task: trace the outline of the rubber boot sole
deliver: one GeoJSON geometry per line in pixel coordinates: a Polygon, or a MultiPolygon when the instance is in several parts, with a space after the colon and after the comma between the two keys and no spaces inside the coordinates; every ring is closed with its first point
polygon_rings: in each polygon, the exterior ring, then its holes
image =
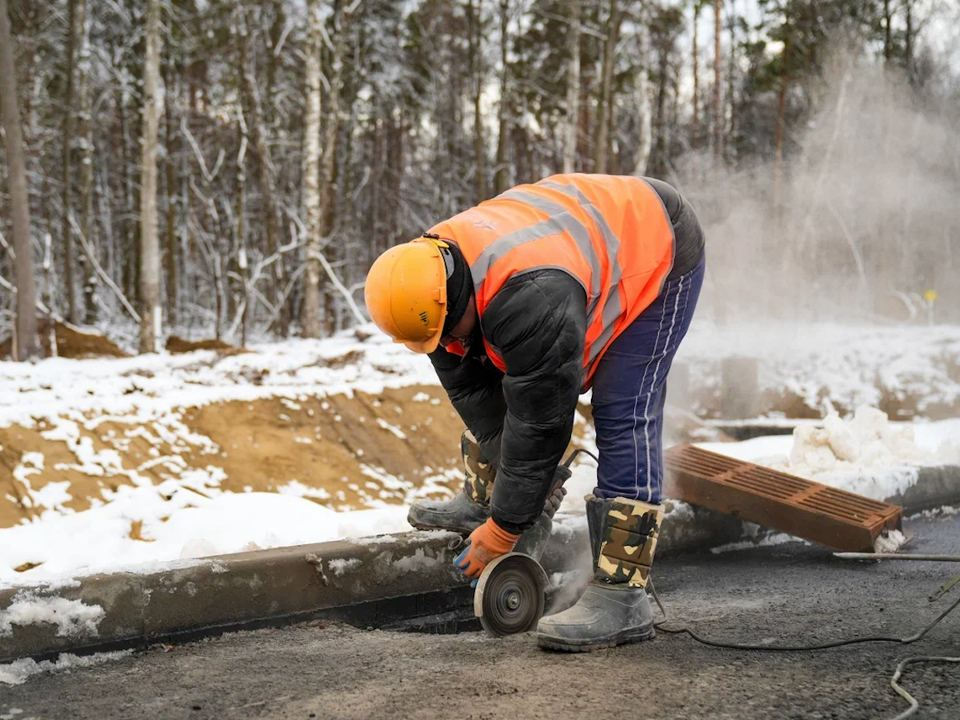
{"type": "Polygon", "coordinates": [[[456,526],[452,525],[444,525],[419,522],[415,523],[408,520],[409,524],[417,530],[427,531],[440,530],[455,532],[466,536],[470,535],[481,523],[473,527],[469,527],[465,525],[456,526]]]}
{"type": "Polygon", "coordinates": [[[596,650],[611,648],[619,645],[654,639],[656,634],[655,629],[652,625],[649,627],[628,629],[603,638],[575,640],[567,638],[561,638],[538,634],[537,639],[539,647],[550,650],[565,652],[590,652],[596,650]]]}

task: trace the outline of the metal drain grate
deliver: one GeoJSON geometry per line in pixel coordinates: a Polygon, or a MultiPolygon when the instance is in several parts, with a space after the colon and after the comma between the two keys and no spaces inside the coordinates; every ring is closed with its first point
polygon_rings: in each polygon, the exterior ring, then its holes
{"type": "Polygon", "coordinates": [[[840,550],[855,551],[872,551],[877,537],[886,529],[901,528],[902,508],[781,472],[687,445],[679,445],[665,452],[665,496],[731,515],[840,550]]]}

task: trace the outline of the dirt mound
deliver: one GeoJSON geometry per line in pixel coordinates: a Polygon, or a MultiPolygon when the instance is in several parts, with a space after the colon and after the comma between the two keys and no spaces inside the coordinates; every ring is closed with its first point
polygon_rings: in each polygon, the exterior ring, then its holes
{"type": "MultiPolygon", "coordinates": [[[[47,357],[56,356],[73,359],[105,357],[129,357],[127,353],[103,335],[86,331],[60,321],[53,321],[56,351],[51,353],[50,334],[50,323],[45,319],[38,321],[38,332],[43,354],[47,357]]],[[[8,359],[12,357],[12,338],[8,338],[0,344],[0,358],[8,359]]]]}
{"type": "Polygon", "coordinates": [[[185,339],[175,335],[170,335],[166,342],[165,348],[169,353],[178,354],[201,350],[211,350],[219,352],[225,355],[230,355],[247,351],[243,348],[237,347],[218,339],[210,339],[193,341],[185,339]]]}
{"type": "Polygon", "coordinates": [[[184,409],[165,423],[110,415],[90,416],[83,422],[56,426],[44,422],[33,428],[14,426],[0,428],[0,528],[38,517],[47,509],[82,511],[141,477],[156,484],[172,479],[198,494],[223,490],[238,492],[284,490],[336,509],[356,509],[408,502],[412,497],[437,497],[460,485],[458,441],[463,425],[438,386],[416,386],[366,394],[231,401],[184,409]],[[203,484],[211,468],[222,468],[224,479],[211,488],[203,484]]]}

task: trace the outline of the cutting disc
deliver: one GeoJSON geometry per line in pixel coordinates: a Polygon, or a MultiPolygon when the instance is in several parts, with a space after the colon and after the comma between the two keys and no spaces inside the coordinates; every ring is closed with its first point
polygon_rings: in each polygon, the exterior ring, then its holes
{"type": "Polygon", "coordinates": [[[547,582],[546,573],[537,562],[527,555],[520,553],[511,553],[499,557],[487,565],[478,581],[474,598],[474,612],[487,632],[495,636],[501,636],[528,631],[536,626],[544,610],[545,598],[544,593],[547,582]]]}

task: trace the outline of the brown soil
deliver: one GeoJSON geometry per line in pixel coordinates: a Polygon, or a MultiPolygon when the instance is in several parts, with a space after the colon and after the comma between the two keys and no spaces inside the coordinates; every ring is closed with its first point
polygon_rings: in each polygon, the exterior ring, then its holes
{"type": "Polygon", "coordinates": [[[246,489],[271,490],[295,480],[313,488],[322,488],[331,494],[332,507],[364,507],[370,499],[403,502],[403,490],[386,488],[363,472],[362,465],[383,469],[401,480],[420,485],[426,475],[457,466],[458,439],[463,426],[438,387],[390,388],[375,396],[361,393],[293,401],[275,398],[254,402],[240,401],[189,409],[183,415],[185,424],[219,444],[222,453],[215,460],[201,454],[187,459],[192,464],[215,464],[225,469],[227,478],[222,487],[238,492],[246,489]],[[420,392],[440,402],[412,400],[420,392]],[[390,425],[406,437],[399,437],[383,424],[390,425]]]}
{"type": "MultiPolygon", "coordinates": [[[[59,321],[53,321],[56,346],[56,356],[74,359],[102,357],[128,357],[127,353],[103,335],[84,331],[73,326],[59,321]]],[[[38,324],[38,332],[43,354],[48,357],[52,356],[50,338],[50,323],[45,319],[39,319],[38,324]]],[[[12,350],[12,339],[8,338],[0,344],[0,358],[10,358],[12,350]]]]}
{"type": "Polygon", "coordinates": [[[193,341],[185,339],[175,335],[171,335],[166,341],[165,348],[169,353],[178,354],[200,350],[212,350],[217,351],[225,355],[231,355],[246,352],[244,348],[237,347],[218,339],[210,339],[193,341]]]}
{"type": "MultiPolygon", "coordinates": [[[[107,476],[99,477],[83,473],[77,467],[78,460],[66,443],[42,438],[42,432],[49,428],[42,424],[37,428],[27,428],[16,426],[0,428],[0,528],[14,525],[25,519],[31,519],[40,515],[44,509],[34,506],[25,487],[13,474],[26,452],[41,452],[44,457],[43,470],[28,477],[30,487],[35,491],[43,489],[49,482],[69,481],[69,492],[72,498],[64,506],[75,511],[89,508],[91,498],[99,498],[104,490],[115,490],[121,484],[129,484],[128,478],[121,476],[107,476]]],[[[130,455],[123,459],[126,467],[136,467],[140,458],[130,455]]],[[[90,433],[96,448],[101,450],[105,445],[90,433]]]]}
{"type": "MultiPolygon", "coordinates": [[[[292,400],[271,398],[249,402],[237,401],[183,409],[181,420],[191,433],[202,435],[217,445],[217,451],[190,444],[174,432],[177,428],[129,424],[113,418],[97,422],[93,429],[80,429],[81,438],[89,438],[94,451],[114,450],[122,467],[105,466],[94,472],[81,472],[77,457],[65,442],[41,437],[47,426],[0,428],[0,527],[8,527],[39,515],[44,508],[33,507],[27,489],[13,474],[28,452],[40,452],[44,456],[43,470],[28,477],[31,490],[41,490],[47,483],[68,481],[71,499],[64,507],[80,511],[113,489],[132,482],[126,473],[135,471],[157,482],[180,475],[192,468],[220,467],[228,477],[218,486],[229,491],[270,491],[296,481],[316,491],[311,499],[337,509],[367,508],[372,501],[403,503],[409,490],[423,486],[425,479],[459,467],[458,439],[463,427],[439,386],[417,386],[403,389],[388,389],[376,395],[361,394],[292,400]],[[381,469],[401,481],[405,487],[373,477],[381,469]]],[[[457,477],[432,478],[430,485],[437,493],[459,484],[457,477]]],[[[209,495],[211,488],[199,486],[189,488],[201,495],[209,495]]],[[[136,537],[140,529],[131,525],[131,536],[136,537]]]]}

